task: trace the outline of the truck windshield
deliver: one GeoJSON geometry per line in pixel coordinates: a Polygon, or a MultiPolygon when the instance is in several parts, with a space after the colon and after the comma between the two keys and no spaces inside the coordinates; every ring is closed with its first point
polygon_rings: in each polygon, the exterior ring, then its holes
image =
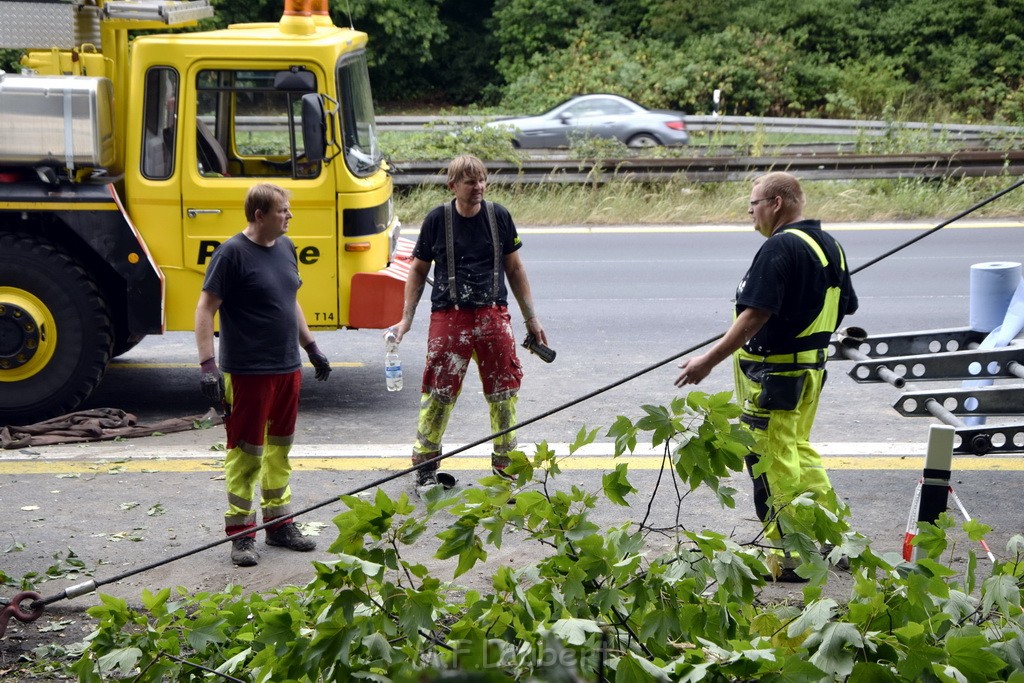
{"type": "Polygon", "coordinates": [[[339,63],[338,70],[338,89],[341,113],[345,161],[351,172],[358,177],[366,177],[375,173],[379,169],[382,157],[376,132],[373,105],[365,51],[343,57],[339,63]]]}

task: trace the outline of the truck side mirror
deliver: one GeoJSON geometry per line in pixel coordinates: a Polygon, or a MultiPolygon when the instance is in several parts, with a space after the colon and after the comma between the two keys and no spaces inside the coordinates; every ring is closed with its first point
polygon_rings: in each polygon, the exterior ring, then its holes
{"type": "Polygon", "coordinates": [[[310,162],[319,162],[325,158],[327,143],[326,132],[327,126],[326,115],[322,101],[319,95],[315,93],[311,93],[301,96],[301,121],[303,141],[305,150],[306,160],[310,162]]]}
{"type": "Polygon", "coordinates": [[[296,92],[315,92],[317,88],[315,75],[309,71],[295,67],[293,67],[289,70],[276,72],[274,79],[274,89],[278,90],[296,92]]]}

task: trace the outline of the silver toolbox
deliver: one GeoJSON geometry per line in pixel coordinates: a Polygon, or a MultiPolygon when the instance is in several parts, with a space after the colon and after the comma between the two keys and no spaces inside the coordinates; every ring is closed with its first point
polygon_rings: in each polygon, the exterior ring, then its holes
{"type": "Polygon", "coordinates": [[[0,164],[15,165],[44,165],[65,168],[107,168],[115,162],[115,147],[113,113],[113,88],[110,79],[80,76],[25,76],[0,73],[0,164]]]}

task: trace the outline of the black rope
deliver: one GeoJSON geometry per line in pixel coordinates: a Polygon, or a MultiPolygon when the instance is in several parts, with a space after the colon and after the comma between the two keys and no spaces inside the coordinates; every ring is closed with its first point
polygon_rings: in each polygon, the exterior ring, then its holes
{"type": "MultiPolygon", "coordinates": [[[[368,484],[301,509],[290,516],[297,517],[335,503],[342,495],[355,495],[394,480],[490,441],[501,436],[544,419],[624,384],[704,347],[722,338],[722,333],[582,396],[507,428],[453,450],[376,480],[368,484]]],[[[99,587],[163,566],[276,524],[281,522],[276,519],[248,529],[243,532],[217,540],[104,580],[86,582],[92,589],[76,592],[73,587],[55,595],[32,602],[33,608],[90,592],[99,587]]],[[[1024,178],[1010,186],[916,237],[851,271],[851,275],[864,269],[966,216],[1024,184],[1024,178]]]]}
{"type": "Polygon", "coordinates": [[[905,248],[972,213],[982,207],[1024,185],[1024,177],[1014,184],[987,198],[947,220],[894,248],[886,252],[851,271],[851,275],[855,274],[905,248]]]}

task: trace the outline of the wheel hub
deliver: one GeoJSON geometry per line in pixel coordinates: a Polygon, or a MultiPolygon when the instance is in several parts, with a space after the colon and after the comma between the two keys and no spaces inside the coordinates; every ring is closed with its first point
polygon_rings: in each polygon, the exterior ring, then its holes
{"type": "Polygon", "coordinates": [[[19,306],[9,303],[0,303],[0,369],[7,370],[19,368],[28,363],[39,350],[40,339],[39,326],[29,311],[19,306]]]}

